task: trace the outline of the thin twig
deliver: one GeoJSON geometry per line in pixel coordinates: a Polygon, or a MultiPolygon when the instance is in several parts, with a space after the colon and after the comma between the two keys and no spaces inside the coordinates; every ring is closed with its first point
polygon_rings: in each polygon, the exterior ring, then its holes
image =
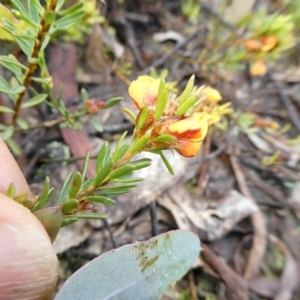
{"type": "Polygon", "coordinates": [[[158,223],[157,216],[156,203],[155,201],[151,201],[149,205],[151,221],[152,235],[153,236],[157,236],[159,234],[158,223]]]}
{"type": "Polygon", "coordinates": [[[270,80],[273,84],[277,91],[277,92],[281,99],[283,103],[286,108],[287,112],[288,112],[292,122],[295,126],[300,133],[300,117],[298,113],[297,114],[297,110],[292,101],[286,94],[284,91],[284,89],[282,83],[278,81],[274,78],[270,72],[267,73],[269,74],[267,74],[270,80]]]}
{"type": "Polygon", "coordinates": [[[292,207],[291,203],[289,203],[289,200],[279,191],[270,186],[264,181],[259,178],[259,177],[254,175],[253,172],[251,172],[247,170],[245,170],[245,173],[246,177],[250,179],[255,186],[274,199],[285,206],[292,207]]]}
{"type": "MultiPolygon", "coordinates": [[[[200,164],[200,173],[197,185],[197,192],[200,193],[204,189],[207,182],[207,181],[204,180],[207,178],[207,167],[208,169],[207,163],[203,162],[205,163],[200,164]]],[[[207,157],[209,154],[210,149],[211,145],[211,135],[208,135],[206,138],[204,148],[204,157],[207,157]]]]}
{"type": "Polygon", "coordinates": [[[110,238],[113,246],[113,248],[117,248],[117,244],[113,234],[110,226],[106,220],[103,220],[103,222],[105,226],[109,233],[110,238]]]}
{"type": "MultiPolygon", "coordinates": [[[[240,189],[242,193],[254,203],[257,207],[257,211],[251,214],[251,219],[254,232],[252,245],[246,266],[244,272],[243,276],[245,280],[252,280],[257,277],[261,263],[265,254],[267,243],[267,230],[265,221],[262,213],[253,198],[248,188],[242,168],[242,167],[237,157],[233,155],[230,155],[230,159],[233,170],[240,189]]],[[[229,151],[234,154],[232,141],[229,141],[229,151]]]]}
{"type": "Polygon", "coordinates": [[[143,74],[147,74],[153,68],[159,67],[160,66],[169,58],[174,54],[181,48],[187,44],[190,41],[197,36],[197,35],[201,30],[201,28],[197,27],[197,29],[189,35],[183,40],[177,43],[169,52],[165,54],[155,61],[149,66],[141,71],[140,73],[143,74]]]}

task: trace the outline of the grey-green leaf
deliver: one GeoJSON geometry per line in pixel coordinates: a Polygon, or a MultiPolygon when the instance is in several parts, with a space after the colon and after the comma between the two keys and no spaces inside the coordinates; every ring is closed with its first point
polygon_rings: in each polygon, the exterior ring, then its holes
{"type": "Polygon", "coordinates": [[[181,230],[177,230],[162,234],[147,241],[130,244],[106,253],[95,259],[80,269],[69,278],[59,291],[54,300],[63,300],[67,299],[78,300],[85,299],[94,300],[141,299],[145,300],[160,299],[172,283],[182,278],[187,272],[197,258],[200,252],[200,242],[197,236],[190,232],[181,230]]]}

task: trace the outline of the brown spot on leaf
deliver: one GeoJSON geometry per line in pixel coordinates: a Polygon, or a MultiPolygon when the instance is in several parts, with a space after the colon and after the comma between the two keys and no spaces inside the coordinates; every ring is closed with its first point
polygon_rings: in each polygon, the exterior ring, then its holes
{"type": "Polygon", "coordinates": [[[159,257],[159,255],[158,255],[153,258],[145,262],[145,263],[142,269],[142,272],[147,268],[151,266],[156,262],[159,257]]]}

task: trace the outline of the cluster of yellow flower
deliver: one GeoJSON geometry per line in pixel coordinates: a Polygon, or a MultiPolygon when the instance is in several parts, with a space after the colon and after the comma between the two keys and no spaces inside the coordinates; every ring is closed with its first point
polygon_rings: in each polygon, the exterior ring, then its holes
{"type": "Polygon", "coordinates": [[[174,149],[180,154],[185,157],[191,157],[196,155],[200,149],[208,130],[208,125],[212,124],[220,120],[220,115],[231,112],[227,104],[219,106],[218,103],[222,98],[218,91],[210,87],[203,86],[199,88],[194,86],[194,75],[190,78],[183,93],[178,96],[168,91],[164,82],[159,79],[155,79],[149,76],[140,76],[138,79],[132,82],[129,87],[129,93],[135,106],[138,108],[139,112],[136,121],[136,130],[135,135],[138,139],[145,135],[149,135],[149,141],[147,145],[147,149],[158,148],[174,149]]]}

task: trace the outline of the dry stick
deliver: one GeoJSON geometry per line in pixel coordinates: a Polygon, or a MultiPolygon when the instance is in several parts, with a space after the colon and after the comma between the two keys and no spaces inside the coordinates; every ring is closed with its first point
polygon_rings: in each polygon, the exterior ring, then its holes
{"type": "Polygon", "coordinates": [[[193,271],[191,270],[188,274],[188,278],[189,286],[191,294],[191,300],[198,300],[196,284],[195,283],[195,279],[193,271]]]}
{"type": "Polygon", "coordinates": [[[268,195],[280,203],[285,207],[293,207],[292,203],[290,203],[288,198],[283,195],[280,191],[276,190],[251,172],[246,170],[245,174],[247,178],[249,178],[255,186],[268,195]]]}
{"type": "Polygon", "coordinates": [[[282,84],[278,81],[274,79],[274,78],[269,71],[268,74],[267,74],[270,80],[273,84],[277,91],[277,92],[279,95],[288,112],[292,122],[295,126],[300,133],[300,117],[297,113],[297,110],[292,101],[284,92],[282,84]]]}
{"type": "Polygon", "coordinates": [[[197,35],[201,30],[201,28],[197,27],[197,29],[189,35],[183,40],[182,41],[177,43],[169,52],[165,54],[155,61],[149,66],[141,71],[140,73],[143,74],[147,74],[153,68],[159,67],[160,66],[169,58],[174,54],[181,48],[187,44],[190,41],[197,36],[197,35]]]}
{"type": "MultiPolygon", "coordinates": [[[[200,174],[197,185],[197,192],[200,193],[205,186],[207,182],[208,181],[205,181],[206,178],[208,165],[205,162],[200,165],[200,174]]],[[[204,148],[204,157],[205,157],[210,154],[209,153],[211,145],[211,135],[208,135],[206,138],[204,148]]]]}
{"type": "Polygon", "coordinates": [[[149,206],[151,221],[152,235],[153,237],[158,235],[159,234],[158,225],[157,213],[156,204],[155,200],[150,202],[149,206]]]}
{"type": "MultiPolygon", "coordinates": [[[[243,171],[239,161],[236,156],[230,154],[230,159],[233,170],[240,189],[242,193],[252,201],[257,207],[257,211],[251,214],[251,219],[253,227],[254,232],[252,246],[244,272],[243,276],[245,280],[253,280],[258,275],[260,266],[262,261],[265,254],[267,243],[267,230],[265,221],[262,213],[256,203],[252,197],[247,185],[243,171]]],[[[233,146],[231,141],[229,141],[229,152],[233,154],[233,146]]]]}
{"type": "Polygon", "coordinates": [[[115,239],[111,228],[107,221],[108,220],[103,220],[103,222],[105,226],[109,233],[109,234],[113,247],[114,248],[116,249],[117,248],[117,244],[115,239]]]}
{"type": "Polygon", "coordinates": [[[244,279],[230,268],[223,259],[218,256],[208,247],[202,243],[203,251],[201,252],[201,256],[205,263],[211,267],[220,277],[222,281],[226,284],[227,290],[228,299],[233,300],[249,300],[248,293],[248,289],[247,284],[244,279]]]}

